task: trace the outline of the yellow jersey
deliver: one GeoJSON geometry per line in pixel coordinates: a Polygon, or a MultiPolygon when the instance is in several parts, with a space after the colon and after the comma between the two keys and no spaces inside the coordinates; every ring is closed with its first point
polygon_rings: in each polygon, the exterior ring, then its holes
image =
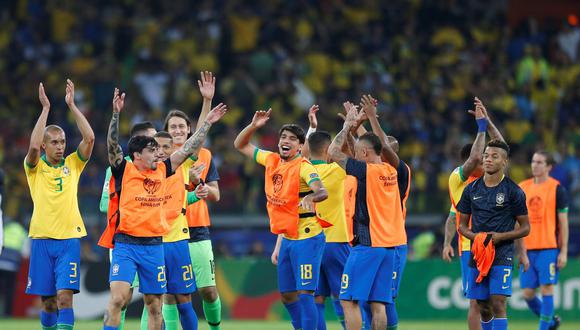
{"type": "Polygon", "coordinates": [[[77,152],[69,154],[57,167],[50,165],[43,154],[35,167],[31,166],[24,161],[24,168],[34,207],[29,230],[29,237],[34,238],[68,239],[86,237],[86,230],[79,209],[77,196],[79,179],[87,161],[77,152]]]}
{"type": "MultiPolygon", "coordinates": [[[[184,211],[178,215],[178,216],[172,223],[168,233],[163,236],[163,242],[175,242],[183,240],[189,239],[190,237],[187,218],[184,211]]],[[[179,182],[174,182],[171,184],[179,185],[184,195],[183,202],[183,210],[185,211],[187,204],[187,200],[185,186],[189,184],[189,167],[183,166],[183,164],[176,169],[182,172],[183,181],[179,182]]],[[[167,191],[171,191],[169,187],[167,187],[167,191]]],[[[174,175],[178,175],[177,171],[174,175]]]]}
{"type": "MultiPolygon", "coordinates": [[[[451,174],[448,181],[448,185],[451,201],[451,205],[450,212],[456,215],[459,214],[455,207],[459,202],[465,187],[475,179],[474,177],[464,178],[462,166],[455,169],[451,174]]],[[[458,231],[458,238],[460,242],[461,251],[469,251],[471,248],[469,239],[465,238],[458,231]]],[[[456,216],[456,221],[458,222],[460,217],[456,216]]],[[[458,229],[459,224],[457,222],[457,227],[458,229]]]]}
{"type": "MultiPolygon", "coordinates": [[[[303,162],[300,168],[300,186],[299,191],[301,195],[311,192],[310,183],[320,179],[316,169],[313,165],[303,162]]],[[[299,218],[299,235],[297,240],[313,237],[321,233],[323,229],[316,217],[299,218]],[[309,228],[309,231],[304,229],[309,228]]],[[[265,167],[267,156],[273,152],[263,150],[256,148],[254,154],[254,160],[265,167]]],[[[305,212],[303,213],[309,212],[301,208],[299,210],[300,213],[305,212]]],[[[285,235],[284,237],[293,240],[295,239],[285,235]]]]}
{"type": "Polygon", "coordinates": [[[334,225],[324,229],[326,238],[326,242],[338,242],[343,243],[349,241],[348,229],[346,221],[344,200],[345,192],[344,194],[345,185],[346,171],[336,163],[329,163],[319,160],[312,160],[311,162],[318,172],[322,182],[328,193],[328,198],[322,202],[316,203],[316,209],[318,217],[334,225]]]}

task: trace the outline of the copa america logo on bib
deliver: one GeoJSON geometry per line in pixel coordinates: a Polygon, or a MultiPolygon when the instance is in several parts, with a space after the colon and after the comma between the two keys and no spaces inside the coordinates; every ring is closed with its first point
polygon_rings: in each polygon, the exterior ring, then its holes
{"type": "Polygon", "coordinates": [[[505,200],[505,194],[503,193],[498,193],[496,196],[496,206],[503,206],[503,204],[505,200]]]}

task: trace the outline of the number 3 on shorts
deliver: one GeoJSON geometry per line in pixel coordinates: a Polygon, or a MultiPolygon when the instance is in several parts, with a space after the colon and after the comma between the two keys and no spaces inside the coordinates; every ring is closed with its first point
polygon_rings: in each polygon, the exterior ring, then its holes
{"type": "Polygon", "coordinates": [[[508,278],[509,277],[511,273],[511,269],[504,269],[505,275],[504,273],[503,279],[503,283],[506,283],[508,278]]]}
{"type": "Polygon", "coordinates": [[[157,278],[158,282],[162,282],[166,281],[165,268],[165,266],[158,266],[157,268],[159,271],[158,276],[157,278]]]}

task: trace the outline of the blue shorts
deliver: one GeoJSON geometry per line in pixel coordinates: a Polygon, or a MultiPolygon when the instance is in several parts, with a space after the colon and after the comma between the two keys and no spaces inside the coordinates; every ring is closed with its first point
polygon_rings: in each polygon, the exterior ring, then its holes
{"type": "Polygon", "coordinates": [[[331,296],[338,297],[341,283],[341,278],[346,262],[351,250],[350,244],[346,243],[330,242],[332,243],[326,243],[320,269],[320,274],[318,284],[315,295],[328,297],[331,296]]]}
{"type": "Polygon", "coordinates": [[[299,240],[291,240],[284,238],[282,240],[278,258],[278,264],[277,269],[279,290],[281,293],[301,290],[310,291],[315,291],[319,280],[320,266],[325,244],[325,237],[322,232],[318,235],[310,238],[299,240]]]}
{"type": "Polygon", "coordinates": [[[467,298],[467,287],[469,271],[469,265],[471,258],[471,251],[467,250],[461,252],[460,261],[461,266],[462,282],[463,293],[467,298]]]}
{"type": "Polygon", "coordinates": [[[167,281],[167,293],[172,294],[190,294],[196,291],[195,277],[193,270],[189,252],[188,240],[180,240],[182,241],[163,243],[163,244],[167,281]]]}
{"type": "Polygon", "coordinates": [[[528,270],[524,272],[522,267],[520,267],[520,284],[521,288],[529,288],[534,289],[542,285],[557,284],[559,272],[557,266],[557,261],[559,250],[557,249],[547,249],[543,250],[528,250],[527,254],[530,262],[530,266],[528,270]]]}
{"type": "Polygon", "coordinates": [[[467,299],[488,300],[491,295],[496,295],[511,296],[512,292],[512,266],[492,266],[487,276],[483,279],[481,283],[475,283],[480,272],[474,267],[469,267],[467,289],[467,299]]]}
{"type": "Polygon", "coordinates": [[[397,297],[398,295],[401,280],[403,275],[404,269],[406,265],[407,257],[408,246],[406,244],[395,247],[395,257],[393,275],[393,299],[397,297]]]}
{"type": "Polygon", "coordinates": [[[139,277],[139,291],[144,294],[162,294],[167,292],[167,286],[163,245],[143,245],[123,243],[117,242],[113,250],[109,279],[110,282],[117,281],[123,281],[131,284],[135,277],[136,272],[139,277]]]}
{"type": "Polygon", "coordinates": [[[392,303],[393,285],[393,274],[395,258],[395,248],[371,247],[359,245],[352,249],[344,269],[342,277],[340,295],[340,300],[362,301],[392,303]]]}
{"type": "Polygon", "coordinates": [[[43,296],[52,296],[56,295],[58,290],[71,290],[75,293],[79,293],[80,283],[80,239],[76,238],[62,240],[52,239],[32,239],[29,272],[26,293],[29,294],[43,296]]]}

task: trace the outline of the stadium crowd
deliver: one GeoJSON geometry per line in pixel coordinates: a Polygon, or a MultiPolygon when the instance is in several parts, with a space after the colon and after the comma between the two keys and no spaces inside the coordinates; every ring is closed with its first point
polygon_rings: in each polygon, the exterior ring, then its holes
{"type": "Polygon", "coordinates": [[[360,92],[372,92],[379,100],[380,121],[388,132],[400,139],[400,155],[413,169],[412,193],[409,202],[409,213],[445,213],[448,209],[447,178],[458,162],[459,147],[472,139],[475,126],[468,112],[476,95],[483,100],[512,149],[510,175],[516,183],[529,176],[529,162],[533,151],[540,147],[555,152],[559,163],[552,173],[572,195],[571,214],[577,214],[580,204],[580,124],[580,31],[576,18],[540,22],[530,19],[511,27],[506,21],[507,9],[498,1],[480,3],[476,1],[254,1],[167,1],[158,3],[127,1],[21,1],[4,2],[0,7],[0,132],[0,163],[6,172],[5,217],[27,222],[32,208],[22,164],[29,143],[29,132],[40,111],[36,88],[42,80],[54,106],[48,121],[63,124],[71,148],[81,139],[64,102],[64,81],[69,76],[77,86],[77,104],[91,124],[97,137],[94,152],[79,186],[80,205],[87,223],[91,235],[98,236],[105,222],[99,224],[98,203],[107,162],[106,138],[113,86],[120,86],[127,94],[127,114],[122,117],[121,132],[125,144],[132,123],[151,119],[159,129],[168,110],[180,109],[195,117],[201,109],[201,98],[195,82],[201,70],[210,70],[217,75],[216,101],[228,103],[230,113],[214,128],[209,141],[219,169],[222,198],[214,213],[264,213],[262,172],[231,147],[241,123],[248,122],[256,109],[274,108],[271,122],[259,135],[259,145],[273,149],[277,142],[277,128],[284,123],[295,122],[307,126],[307,110],[313,103],[320,104],[320,128],[337,133],[341,121],[337,115],[343,100],[357,101],[360,92]]]}

